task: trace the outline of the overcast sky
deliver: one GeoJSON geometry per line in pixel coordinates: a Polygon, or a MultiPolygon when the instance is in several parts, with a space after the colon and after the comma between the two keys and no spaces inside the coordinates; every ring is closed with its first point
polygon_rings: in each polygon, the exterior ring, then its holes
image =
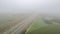
{"type": "Polygon", "coordinates": [[[12,12],[20,13],[18,12],[22,13],[35,12],[40,12],[49,13],[47,12],[56,13],[60,13],[60,0],[0,0],[0,12],[9,12],[14,13],[12,12]],[[22,10],[23,10],[23,11],[22,12],[22,10]],[[26,12],[26,10],[27,10],[27,11],[26,12]]]}

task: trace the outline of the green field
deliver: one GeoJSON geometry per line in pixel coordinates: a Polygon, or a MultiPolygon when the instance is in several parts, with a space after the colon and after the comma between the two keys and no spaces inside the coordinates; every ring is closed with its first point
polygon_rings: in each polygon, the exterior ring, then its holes
{"type": "Polygon", "coordinates": [[[39,17],[34,21],[32,22],[31,26],[27,29],[26,34],[60,34],[60,24],[55,24],[57,23],[53,24],[47,24],[43,21],[41,17],[39,17]]]}

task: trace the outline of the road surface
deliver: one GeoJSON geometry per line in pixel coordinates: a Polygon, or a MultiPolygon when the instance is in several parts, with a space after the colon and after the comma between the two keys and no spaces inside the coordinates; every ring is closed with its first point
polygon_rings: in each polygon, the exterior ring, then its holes
{"type": "Polygon", "coordinates": [[[24,29],[28,27],[29,23],[30,25],[31,23],[37,16],[38,15],[33,15],[28,18],[24,20],[20,23],[8,30],[3,33],[4,34],[20,34],[24,29]]]}

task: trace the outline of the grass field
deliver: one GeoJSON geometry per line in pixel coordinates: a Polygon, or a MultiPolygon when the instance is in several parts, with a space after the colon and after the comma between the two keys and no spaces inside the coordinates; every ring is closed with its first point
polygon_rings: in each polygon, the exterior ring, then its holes
{"type": "Polygon", "coordinates": [[[39,17],[36,19],[37,20],[33,22],[31,26],[27,29],[26,34],[60,34],[60,24],[47,24],[43,21],[41,17],[39,17]]]}

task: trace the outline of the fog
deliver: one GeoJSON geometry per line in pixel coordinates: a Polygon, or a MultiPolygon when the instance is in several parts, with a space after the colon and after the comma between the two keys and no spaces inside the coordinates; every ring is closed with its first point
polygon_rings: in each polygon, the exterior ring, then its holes
{"type": "Polygon", "coordinates": [[[60,12],[60,0],[0,0],[0,13],[46,13],[55,14],[59,14],[60,12]]]}
{"type": "Polygon", "coordinates": [[[60,0],[0,0],[0,34],[60,34],[60,0]]]}

